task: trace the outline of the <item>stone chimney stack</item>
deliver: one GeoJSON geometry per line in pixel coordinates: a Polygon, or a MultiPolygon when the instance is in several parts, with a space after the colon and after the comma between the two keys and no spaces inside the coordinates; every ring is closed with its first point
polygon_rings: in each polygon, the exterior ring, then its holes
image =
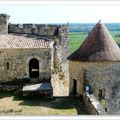
{"type": "Polygon", "coordinates": [[[9,18],[10,16],[6,14],[0,14],[0,34],[8,34],[8,24],[9,18]]]}

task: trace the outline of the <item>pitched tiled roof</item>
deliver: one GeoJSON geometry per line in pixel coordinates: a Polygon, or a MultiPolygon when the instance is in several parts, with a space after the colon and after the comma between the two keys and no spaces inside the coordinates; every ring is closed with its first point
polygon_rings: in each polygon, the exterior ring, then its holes
{"type": "Polygon", "coordinates": [[[120,61],[120,49],[116,43],[113,39],[112,37],[105,26],[101,23],[97,23],[90,33],[89,34],[88,36],[81,46],[73,53],[69,56],[68,57],[69,60],[84,61],[120,61]]]}
{"type": "Polygon", "coordinates": [[[20,35],[14,34],[7,34],[5,35],[0,35],[0,49],[14,49],[29,48],[50,48],[50,40],[47,40],[43,38],[41,38],[38,36],[30,36],[23,34],[24,35],[20,34],[22,35],[18,34],[20,35]]]}

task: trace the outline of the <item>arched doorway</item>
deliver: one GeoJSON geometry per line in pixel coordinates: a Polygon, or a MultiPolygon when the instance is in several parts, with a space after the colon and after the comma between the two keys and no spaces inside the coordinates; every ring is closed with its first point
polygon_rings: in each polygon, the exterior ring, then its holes
{"type": "Polygon", "coordinates": [[[30,60],[29,63],[29,74],[30,78],[39,78],[39,61],[36,59],[34,58],[30,60]]]}

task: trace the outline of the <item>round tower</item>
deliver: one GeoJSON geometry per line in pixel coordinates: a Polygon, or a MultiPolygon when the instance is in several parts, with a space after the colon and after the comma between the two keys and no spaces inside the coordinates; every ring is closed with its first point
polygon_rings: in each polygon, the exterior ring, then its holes
{"type": "Polygon", "coordinates": [[[107,110],[109,114],[115,114],[119,113],[120,109],[119,103],[120,103],[119,95],[120,91],[120,49],[113,38],[112,37],[107,29],[103,23],[98,22],[93,28],[81,46],[74,52],[70,55],[68,56],[69,64],[70,91],[69,92],[70,94],[85,95],[87,86],[89,86],[89,88],[87,92],[94,95],[98,100],[100,100],[102,106],[107,110]],[[113,101],[117,101],[117,103],[115,102],[113,101]]]}

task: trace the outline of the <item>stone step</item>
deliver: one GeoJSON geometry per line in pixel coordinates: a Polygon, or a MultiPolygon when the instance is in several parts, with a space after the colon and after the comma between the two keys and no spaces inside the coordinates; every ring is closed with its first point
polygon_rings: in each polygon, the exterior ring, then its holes
{"type": "Polygon", "coordinates": [[[37,83],[39,80],[39,78],[30,78],[30,82],[37,83]]]}

